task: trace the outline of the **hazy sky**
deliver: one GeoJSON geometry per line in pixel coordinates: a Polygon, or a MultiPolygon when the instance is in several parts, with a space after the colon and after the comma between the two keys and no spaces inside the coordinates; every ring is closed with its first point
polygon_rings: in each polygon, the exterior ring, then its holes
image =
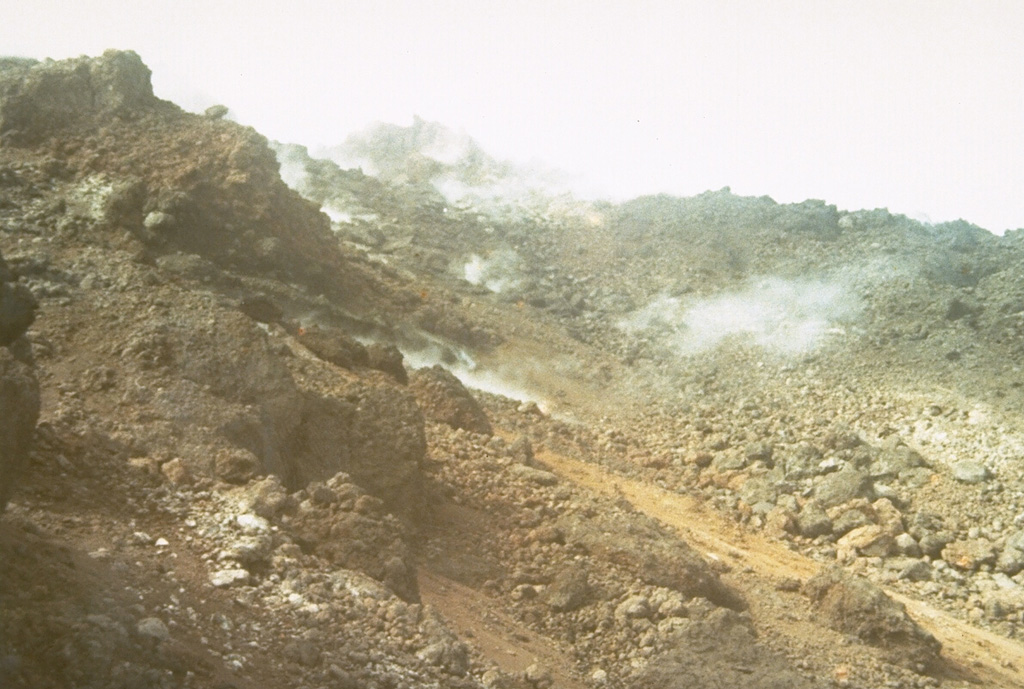
{"type": "Polygon", "coordinates": [[[996,232],[1024,226],[1024,1],[1018,0],[702,0],[698,2],[639,0],[533,1],[332,0],[319,2],[203,1],[1,0],[0,53],[60,58],[119,48],[136,49],[153,71],[156,94],[192,110],[223,102],[235,118],[274,139],[329,146],[376,120],[409,125],[414,114],[466,131],[499,157],[540,161],[578,174],[616,197],[663,191],[687,195],[728,185],[740,194],[769,195],[782,203],[817,197],[847,209],[880,207],[937,221],[962,217],[996,232]]]}

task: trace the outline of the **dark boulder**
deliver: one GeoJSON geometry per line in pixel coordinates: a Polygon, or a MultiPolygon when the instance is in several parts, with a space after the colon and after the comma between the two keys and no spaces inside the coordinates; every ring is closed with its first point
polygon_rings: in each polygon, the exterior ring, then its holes
{"type": "Polygon", "coordinates": [[[300,329],[298,333],[299,342],[321,359],[346,369],[352,369],[356,367],[367,367],[369,363],[369,358],[366,347],[342,331],[335,328],[314,326],[300,329]]]}
{"type": "Polygon", "coordinates": [[[455,375],[440,365],[428,368],[424,368],[414,371],[410,379],[410,387],[425,415],[429,419],[452,427],[490,436],[493,430],[489,420],[477,401],[455,375]]]}
{"type": "Polygon", "coordinates": [[[396,346],[390,344],[374,343],[366,347],[369,360],[368,364],[370,368],[381,371],[390,375],[398,382],[404,385],[408,383],[408,374],[404,366],[404,357],[402,353],[396,346]]]}
{"type": "Polygon", "coordinates": [[[0,347],[8,346],[24,334],[35,318],[37,303],[34,297],[26,287],[15,282],[15,277],[0,255],[0,347]]]}

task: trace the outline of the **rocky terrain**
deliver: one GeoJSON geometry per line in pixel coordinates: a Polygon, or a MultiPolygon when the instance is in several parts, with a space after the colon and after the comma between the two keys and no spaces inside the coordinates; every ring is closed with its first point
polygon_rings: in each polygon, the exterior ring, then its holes
{"type": "Polygon", "coordinates": [[[0,59],[0,502],[0,687],[472,688],[593,687],[1016,687],[1024,684],[1024,436],[1020,358],[1024,332],[1024,251],[1018,231],[999,238],[964,221],[930,227],[883,210],[844,212],[817,200],[791,206],[717,190],[691,198],[647,197],[619,204],[580,201],[537,175],[490,158],[472,140],[423,121],[369,130],[320,158],[224,119],[225,107],[191,114],[153,95],[149,71],[134,52],[63,61],[0,59]]]}

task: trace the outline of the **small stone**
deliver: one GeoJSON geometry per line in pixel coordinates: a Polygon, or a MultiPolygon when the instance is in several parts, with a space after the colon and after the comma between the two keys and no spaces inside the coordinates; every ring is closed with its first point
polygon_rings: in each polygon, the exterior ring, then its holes
{"type": "Polygon", "coordinates": [[[525,671],[525,677],[528,682],[536,687],[540,688],[552,686],[553,678],[551,670],[537,662],[533,662],[525,671]]]}
{"type": "Polygon", "coordinates": [[[243,484],[252,478],[260,466],[259,459],[251,452],[238,448],[220,451],[215,458],[214,465],[214,471],[218,477],[228,483],[243,484]]]}
{"type": "Polygon", "coordinates": [[[789,509],[780,505],[776,506],[769,510],[765,517],[765,523],[764,527],[765,531],[772,535],[779,536],[789,533],[793,533],[797,531],[797,516],[789,509]]]}
{"type": "Polygon", "coordinates": [[[596,685],[601,686],[607,684],[608,680],[608,673],[604,669],[598,668],[593,671],[590,676],[591,681],[596,685]]]}
{"type": "Polygon", "coordinates": [[[531,600],[537,597],[537,590],[534,586],[527,584],[519,584],[511,592],[512,601],[531,600]]]}
{"type": "Polygon", "coordinates": [[[973,571],[986,564],[991,565],[996,563],[996,551],[989,540],[982,538],[963,541],[955,541],[944,548],[942,552],[942,560],[961,570],[973,571]]]}
{"type": "Polygon", "coordinates": [[[929,581],[932,576],[932,568],[928,563],[921,560],[916,560],[901,569],[898,575],[899,579],[911,581],[929,581]]]}
{"type": "Polygon", "coordinates": [[[589,583],[587,571],[581,567],[576,567],[565,570],[559,574],[545,592],[545,601],[555,612],[565,612],[575,610],[586,604],[592,594],[592,589],[589,583]]]}
{"type": "Polygon", "coordinates": [[[166,538],[160,537],[155,541],[154,545],[159,548],[167,547],[170,545],[166,538]]]}
{"type": "Polygon", "coordinates": [[[237,568],[227,569],[216,571],[210,575],[210,583],[216,587],[227,587],[248,582],[250,576],[248,570],[237,568]]]}
{"type": "Polygon", "coordinates": [[[321,661],[321,652],[312,642],[304,639],[297,639],[286,644],[282,650],[285,658],[305,667],[314,667],[321,661]]]}
{"type": "Polygon", "coordinates": [[[481,682],[486,689],[507,689],[511,684],[507,675],[499,670],[493,668],[484,672],[481,678],[481,682]]]}
{"type": "Polygon", "coordinates": [[[234,561],[247,566],[262,563],[269,558],[273,545],[271,537],[265,534],[244,536],[236,540],[221,552],[220,559],[234,561]]]}
{"type": "MultiPolygon", "coordinates": [[[[871,517],[874,516],[873,510],[866,510],[859,507],[844,510],[835,517],[833,521],[833,533],[838,536],[844,535],[855,529],[874,523],[871,517]]],[[[842,507],[833,509],[837,511],[843,508],[842,507]]]]}
{"type": "Polygon", "coordinates": [[[369,495],[361,495],[356,500],[354,504],[354,509],[357,513],[369,516],[375,516],[385,513],[385,505],[380,499],[369,495]]]}
{"type": "Polygon", "coordinates": [[[921,553],[921,549],[919,543],[909,534],[904,533],[897,535],[895,541],[897,550],[900,554],[911,557],[920,557],[921,553]]]}
{"type": "Polygon", "coordinates": [[[513,464],[509,466],[509,473],[523,480],[542,486],[552,486],[558,484],[558,477],[554,474],[550,472],[528,466],[524,464],[513,464]]]}
{"type": "Polygon", "coordinates": [[[332,679],[330,686],[336,689],[358,689],[360,685],[354,677],[347,671],[337,665],[332,664],[329,668],[328,672],[332,679]]]}
{"type": "Polygon", "coordinates": [[[174,458],[161,465],[160,470],[167,480],[176,485],[187,485],[193,482],[193,477],[187,467],[180,458],[174,458]]]}
{"type": "Polygon", "coordinates": [[[208,119],[217,120],[221,119],[229,113],[229,108],[222,104],[217,104],[207,108],[204,112],[204,116],[208,118],[208,119]]]}
{"type": "Polygon", "coordinates": [[[896,551],[895,539],[879,525],[869,524],[850,531],[837,542],[837,550],[841,553],[845,552],[854,555],[858,554],[868,557],[887,557],[896,551]]]}
{"type": "Polygon", "coordinates": [[[635,595],[627,598],[615,608],[615,617],[622,619],[636,619],[649,618],[651,614],[650,605],[647,598],[639,595],[635,595]]]}
{"type": "Polygon", "coordinates": [[[137,631],[140,635],[161,641],[167,640],[170,635],[169,631],[166,625],[158,618],[151,617],[140,620],[136,626],[137,631]]]}
{"type": "Polygon", "coordinates": [[[532,465],[534,460],[534,454],[532,445],[528,436],[524,434],[519,434],[508,448],[508,455],[519,464],[532,465]]]}
{"type": "Polygon", "coordinates": [[[250,482],[244,489],[244,495],[243,504],[247,509],[268,520],[276,517],[291,504],[291,499],[278,477],[272,475],[250,482]]]}
{"type": "Polygon", "coordinates": [[[878,523],[886,532],[895,537],[904,531],[903,517],[901,513],[888,498],[880,498],[872,504],[878,523]]]}
{"type": "Polygon", "coordinates": [[[826,508],[841,504],[859,497],[869,497],[873,494],[871,480],[867,473],[848,467],[826,476],[815,488],[814,495],[826,508]]]}
{"type": "Polygon", "coordinates": [[[1012,576],[1024,570],[1024,552],[1015,548],[1007,547],[999,554],[996,564],[996,569],[1000,572],[1012,576]]]}
{"type": "Polygon", "coordinates": [[[969,484],[978,484],[984,482],[990,478],[991,474],[988,469],[982,463],[967,460],[954,464],[952,468],[953,478],[961,482],[969,484]]]}
{"type": "Polygon", "coordinates": [[[833,524],[821,504],[816,500],[809,500],[803,507],[796,520],[798,532],[804,537],[811,538],[831,533],[833,529],[833,524]]]}
{"type": "Polygon", "coordinates": [[[269,533],[271,529],[270,523],[262,517],[251,513],[244,513],[236,516],[235,521],[244,534],[260,534],[269,533]]]}
{"type": "Polygon", "coordinates": [[[143,222],[144,228],[152,230],[167,230],[172,228],[176,221],[174,216],[165,212],[153,211],[146,215],[143,222]]]}
{"type": "Polygon", "coordinates": [[[539,406],[536,402],[530,401],[521,403],[517,409],[518,413],[526,415],[539,416],[537,417],[543,416],[543,413],[539,406]]]}
{"type": "Polygon", "coordinates": [[[729,471],[738,471],[743,469],[748,465],[749,461],[743,454],[735,451],[729,451],[727,452],[721,452],[715,456],[711,463],[714,468],[722,472],[729,471]]]}
{"type": "Polygon", "coordinates": [[[918,539],[920,547],[923,553],[929,557],[936,558],[940,557],[943,550],[953,539],[952,535],[948,532],[942,532],[934,533],[925,533],[918,539]]]}
{"type": "Polygon", "coordinates": [[[744,454],[748,461],[760,461],[770,465],[773,455],[773,447],[771,443],[763,441],[758,441],[747,444],[744,449],[744,454]]]}
{"type": "Polygon", "coordinates": [[[1014,611],[1015,606],[1003,597],[998,595],[986,598],[983,604],[983,608],[986,616],[991,619],[999,619],[1005,617],[1014,611]]]}

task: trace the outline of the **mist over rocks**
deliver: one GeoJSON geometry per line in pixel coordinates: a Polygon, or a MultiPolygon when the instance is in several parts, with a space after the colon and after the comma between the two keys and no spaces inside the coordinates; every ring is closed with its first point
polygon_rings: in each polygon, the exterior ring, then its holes
{"type": "Polygon", "coordinates": [[[1024,249],[1018,236],[995,237],[966,222],[930,226],[882,210],[846,212],[819,200],[790,205],[716,190],[685,199],[654,195],[621,203],[575,198],[537,172],[493,160],[468,137],[426,122],[372,129],[346,144],[363,161],[317,160],[302,146],[273,144],[217,111],[194,115],[155,98],[138,56],[111,52],[94,60],[2,62],[0,165],[0,249],[11,270],[3,294],[19,299],[0,363],[20,410],[42,409],[27,467],[0,523],[0,684],[16,686],[304,687],[616,687],[701,685],[895,687],[1021,686],[1020,669],[1002,661],[1019,653],[1024,605],[1021,378],[1024,249]],[[966,461],[985,479],[966,483],[958,470],[966,461]],[[25,337],[25,307],[41,306],[25,337]],[[24,361],[35,359],[37,390],[24,361]]]}

